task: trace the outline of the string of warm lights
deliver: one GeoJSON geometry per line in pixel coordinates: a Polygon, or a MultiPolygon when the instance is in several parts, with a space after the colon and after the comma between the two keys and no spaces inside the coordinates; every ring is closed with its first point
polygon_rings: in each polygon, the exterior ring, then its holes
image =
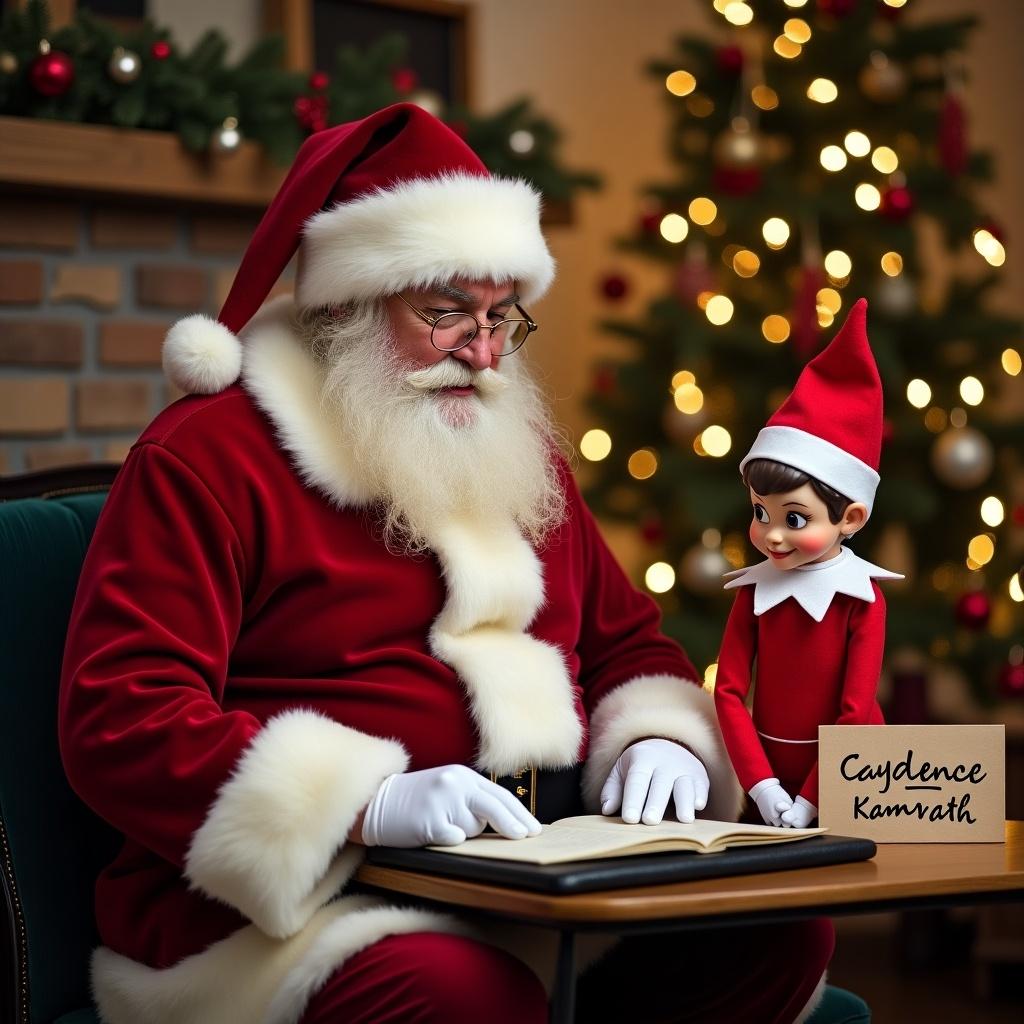
{"type": "MultiPolygon", "coordinates": [[[[736,241],[723,246],[720,255],[735,285],[758,276],[765,261],[796,254],[796,266],[786,275],[795,293],[798,281],[810,281],[818,328],[829,328],[843,309],[845,289],[855,270],[850,253],[838,248],[826,250],[817,242],[818,224],[814,216],[802,216],[796,228],[801,245],[793,246],[794,224],[776,213],[762,221],[761,234],[766,251],[736,241]]],[[[850,199],[858,211],[901,221],[914,206],[897,148],[910,163],[919,143],[907,135],[877,140],[853,126],[821,146],[817,161],[827,173],[851,177],[850,199]]],[[[760,47],[744,48],[743,70],[727,131],[713,145],[716,159],[726,156],[731,167],[757,167],[769,145],[757,131],[758,112],[778,109],[780,93],[761,80],[760,47]]],[[[967,425],[967,410],[981,406],[986,396],[984,383],[974,374],[962,376],[957,389],[960,406],[947,411],[934,403],[933,387],[919,376],[906,382],[906,399],[913,408],[921,410],[925,429],[938,436],[935,443],[972,440],[983,459],[992,455],[989,441],[967,425]]],[[[707,263],[692,260],[693,253],[703,254],[702,232],[720,237],[727,229],[718,204],[708,195],[697,195],[660,214],[656,231],[668,245],[685,245],[688,263],[699,268],[707,263]]],[[[890,102],[904,92],[907,73],[881,50],[874,50],[857,79],[862,92],[872,101],[890,102]]],[[[714,276],[695,273],[688,278],[696,283],[685,295],[716,329],[730,324],[736,311],[735,300],[722,285],[708,287],[714,276]]],[[[800,13],[809,0],[782,0],[794,13],[770,41],[771,52],[788,62],[798,62],[807,46],[814,45],[814,30],[800,13]]],[[[708,397],[691,370],[676,370],[671,377],[669,413],[681,424],[709,413],[708,397]]],[[[699,458],[721,459],[732,451],[732,435],[722,422],[669,428],[665,428],[679,442],[686,436],[699,458]]],[[[666,92],[682,101],[688,115],[701,120],[714,112],[716,103],[702,91],[696,73],[678,67],[664,77],[666,92]]],[[[764,316],[760,331],[768,344],[799,343],[801,326],[789,310],[764,316]]],[[[1006,247],[994,226],[979,226],[972,234],[974,249],[990,266],[999,267],[1006,261],[1006,247]]],[[[997,536],[987,530],[969,537],[964,564],[973,572],[991,563],[996,553],[997,536]]],[[[729,565],[742,566],[745,556],[743,537],[725,539],[713,528],[701,537],[704,550],[717,552],[729,565]]],[[[636,481],[650,480],[659,470],[659,452],[647,445],[624,454],[627,472],[636,481]]],[[[841,106],[842,86],[831,78],[818,76],[799,88],[809,104],[841,106]]],[[[740,32],[755,23],[755,13],[748,0],[713,0],[714,10],[740,32]]],[[[660,559],[647,567],[644,583],[652,593],[667,593],[677,585],[677,569],[660,559]]],[[[588,430],[579,445],[582,457],[595,462],[608,458],[614,443],[606,430],[588,430]]],[[[902,283],[903,292],[911,288],[904,278],[905,262],[903,253],[890,249],[877,256],[882,282],[902,283]]],[[[1006,521],[1004,501],[990,494],[980,504],[981,524],[993,531],[1006,521]]],[[[1023,370],[1021,352],[1007,347],[1000,357],[1005,374],[1017,377],[1023,370]]],[[[954,587],[955,567],[947,564],[932,574],[936,590],[954,587]]],[[[1006,584],[1011,601],[1024,602],[1020,579],[1016,575],[1006,584]]],[[[705,669],[705,686],[713,688],[717,664],[705,669]]],[[[887,7],[902,8],[907,0],[882,0],[887,7]]],[[[679,568],[685,583],[690,551],[679,568]]],[[[712,413],[721,413],[716,399],[712,413]]]]}

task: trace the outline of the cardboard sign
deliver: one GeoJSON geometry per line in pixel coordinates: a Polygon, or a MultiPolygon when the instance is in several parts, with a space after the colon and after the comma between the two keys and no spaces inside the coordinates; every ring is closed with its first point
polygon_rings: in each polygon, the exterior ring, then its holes
{"type": "Polygon", "coordinates": [[[870,838],[877,843],[976,842],[1003,842],[1005,809],[1005,727],[1001,725],[885,726],[819,726],[819,823],[839,835],[870,838]]]}

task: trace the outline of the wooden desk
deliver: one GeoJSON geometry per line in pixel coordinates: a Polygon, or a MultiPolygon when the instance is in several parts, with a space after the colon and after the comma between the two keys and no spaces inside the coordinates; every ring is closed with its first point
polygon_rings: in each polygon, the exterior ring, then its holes
{"type": "Polygon", "coordinates": [[[595,930],[619,933],[659,931],[787,918],[874,912],[887,909],[1024,899],[1024,821],[1006,822],[1006,844],[881,844],[873,860],[832,866],[582,894],[552,895],[368,865],[361,867],[355,878],[365,885],[438,903],[555,929],[561,933],[557,984],[552,999],[552,1021],[573,1020],[574,935],[577,931],[595,930]]]}

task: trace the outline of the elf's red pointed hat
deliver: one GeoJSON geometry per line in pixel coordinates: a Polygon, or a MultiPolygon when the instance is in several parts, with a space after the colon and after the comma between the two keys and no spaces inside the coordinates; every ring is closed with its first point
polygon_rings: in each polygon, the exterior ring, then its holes
{"type": "Polygon", "coordinates": [[[554,276],[554,263],[540,231],[540,196],[524,180],[494,178],[463,140],[439,120],[414,104],[403,103],[381,110],[364,119],[316,133],[305,141],[279,190],[254,233],[217,321],[201,315],[187,317],[172,327],[164,346],[164,367],[171,379],[187,392],[212,393],[229,386],[239,376],[242,349],[236,336],[256,313],[294,253],[299,252],[295,291],[296,307],[305,308],[372,299],[460,277],[515,282],[525,304],[542,296],[554,276]]]}
{"type": "Polygon", "coordinates": [[[878,472],[882,437],[883,403],[881,383],[866,333],[866,299],[859,299],[852,307],[842,327],[829,345],[804,367],[793,390],[760,433],[740,465],[740,472],[753,459],[767,459],[796,468],[838,491],[850,500],[864,503],[870,513],[880,476],[878,472]]]}

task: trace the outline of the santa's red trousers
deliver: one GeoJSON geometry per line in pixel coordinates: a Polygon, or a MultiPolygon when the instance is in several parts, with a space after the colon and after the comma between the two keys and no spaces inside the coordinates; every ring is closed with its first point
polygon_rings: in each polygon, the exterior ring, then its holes
{"type": "MultiPolygon", "coordinates": [[[[627,938],[581,978],[577,990],[577,1023],[613,1021],[751,1024],[790,1024],[808,1002],[831,957],[835,935],[827,918],[754,927],[737,927],[627,938]]],[[[312,999],[299,1024],[519,1024],[547,1024],[548,1008],[543,987],[529,969],[509,954],[467,938],[439,933],[415,933],[384,938],[351,958],[312,999]]]]}

